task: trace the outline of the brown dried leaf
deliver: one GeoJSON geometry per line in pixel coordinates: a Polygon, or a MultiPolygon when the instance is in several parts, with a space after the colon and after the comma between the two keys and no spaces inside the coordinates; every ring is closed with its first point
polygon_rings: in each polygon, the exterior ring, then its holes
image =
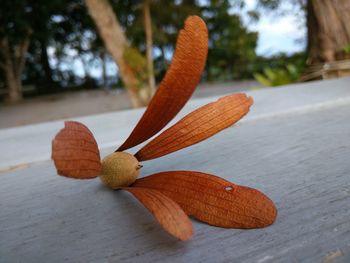
{"type": "Polygon", "coordinates": [[[193,232],[192,227],[192,223],[188,217],[178,204],[160,192],[152,189],[137,187],[139,188],[129,187],[124,188],[124,190],[128,191],[134,195],[153,215],[163,228],[169,233],[175,237],[181,240],[189,240],[192,236],[193,232]]]}
{"type": "Polygon", "coordinates": [[[52,158],[54,161],[58,174],[68,177],[80,179],[87,179],[94,178],[101,173],[101,166],[99,150],[94,136],[86,126],[78,122],[66,121],[65,123],[65,127],[57,134],[52,142],[52,158]]]}
{"type": "Polygon", "coordinates": [[[158,132],[181,110],[192,94],[200,79],[201,74],[204,68],[208,49],[208,32],[204,21],[197,16],[191,16],[186,19],[184,29],[180,31],[177,41],[176,48],[172,62],[156,93],[152,99],[146,111],[136,126],[127,140],[119,147],[118,152],[135,146],[147,140],[158,132]]]}
{"type": "Polygon", "coordinates": [[[206,105],[194,111],[187,115],[173,126],[166,130],[142,148],[135,156],[139,161],[143,161],[157,158],[179,150],[197,143],[206,139],[214,135],[224,129],[229,127],[242,118],[248,111],[253,102],[252,98],[248,97],[244,94],[233,94],[221,98],[215,102],[206,105]]]}
{"type": "Polygon", "coordinates": [[[171,172],[163,172],[139,179],[132,185],[134,188],[143,187],[154,189],[159,191],[180,205],[186,214],[211,225],[227,228],[243,228],[245,229],[265,227],[272,224],[275,220],[277,215],[277,210],[273,202],[266,196],[262,193],[254,189],[243,186],[233,184],[219,177],[212,175],[198,172],[188,171],[173,171],[171,172]]]}

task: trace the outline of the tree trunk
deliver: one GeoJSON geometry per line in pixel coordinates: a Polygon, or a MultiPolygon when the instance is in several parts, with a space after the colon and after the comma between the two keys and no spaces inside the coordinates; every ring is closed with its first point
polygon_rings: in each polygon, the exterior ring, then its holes
{"type": "Polygon", "coordinates": [[[346,55],[343,49],[350,44],[350,0],[308,0],[307,5],[307,17],[308,39],[308,53],[309,55],[308,64],[314,64],[344,59],[346,55]]]}
{"type": "Polygon", "coordinates": [[[163,60],[163,64],[165,69],[168,68],[169,64],[166,58],[165,51],[165,46],[163,45],[160,47],[162,59],[163,60]]]}
{"type": "Polygon", "coordinates": [[[103,89],[107,92],[109,89],[107,80],[107,76],[106,59],[106,54],[105,49],[102,49],[100,52],[100,57],[102,65],[102,75],[103,85],[103,89]]]}
{"type": "Polygon", "coordinates": [[[21,79],[19,79],[15,76],[12,65],[8,64],[7,63],[4,69],[5,80],[7,89],[7,94],[6,101],[11,104],[19,102],[23,99],[22,94],[22,86],[21,79]]]}
{"type": "Polygon", "coordinates": [[[25,62],[25,57],[29,47],[31,31],[29,29],[28,33],[24,36],[22,41],[18,44],[10,45],[8,38],[4,37],[5,38],[0,39],[0,53],[2,59],[0,65],[3,70],[5,79],[5,83],[7,88],[7,94],[6,101],[9,103],[16,103],[22,100],[22,86],[21,77],[25,62]]]}
{"type": "Polygon", "coordinates": [[[124,53],[129,44],[123,31],[121,26],[118,21],[108,0],[84,0],[91,16],[95,22],[101,37],[104,42],[107,49],[111,54],[118,66],[121,78],[125,85],[133,106],[138,107],[145,106],[146,102],[139,96],[139,89],[138,91],[139,84],[138,80],[133,70],[124,58],[124,53]]]}
{"type": "Polygon", "coordinates": [[[155,79],[154,75],[153,58],[153,53],[152,55],[153,50],[152,29],[151,19],[150,12],[150,0],[144,0],[143,10],[144,12],[144,25],[146,36],[146,48],[147,70],[148,81],[149,91],[149,98],[151,98],[155,92],[155,79]]]}
{"type": "Polygon", "coordinates": [[[55,90],[55,88],[52,77],[53,74],[52,71],[49,61],[49,57],[47,51],[47,45],[46,41],[40,41],[41,56],[40,57],[41,63],[43,67],[44,73],[45,73],[44,80],[45,89],[51,91],[55,90]]]}

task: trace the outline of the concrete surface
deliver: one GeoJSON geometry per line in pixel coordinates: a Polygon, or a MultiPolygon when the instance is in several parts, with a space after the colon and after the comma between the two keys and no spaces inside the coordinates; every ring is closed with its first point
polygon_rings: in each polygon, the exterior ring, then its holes
{"type": "MultiPolygon", "coordinates": [[[[299,84],[276,88],[266,89],[246,92],[254,98],[255,102],[250,112],[241,122],[251,121],[257,119],[271,118],[275,115],[281,115],[291,113],[300,113],[317,110],[320,108],[331,107],[350,103],[350,77],[341,79],[326,81],[317,81],[305,84],[299,84]]],[[[50,122],[5,129],[0,129],[0,171],[4,171],[28,166],[33,162],[48,160],[51,154],[51,141],[55,134],[64,126],[64,120],[59,120],[50,122]]],[[[145,109],[137,109],[92,115],[84,117],[70,118],[72,120],[80,121],[89,127],[95,136],[101,149],[112,147],[117,148],[127,137],[143,113],[145,109]]],[[[191,100],[179,114],[175,121],[196,108],[212,101],[216,100],[218,96],[214,97],[191,100]]]]}
{"type": "MultiPolygon", "coordinates": [[[[57,120],[67,118],[71,118],[129,109],[131,108],[131,103],[125,90],[112,90],[109,92],[102,90],[81,90],[83,91],[70,92],[41,96],[27,99],[20,103],[13,105],[0,104],[0,129],[32,124],[37,123],[57,120]]],[[[251,81],[239,81],[220,83],[205,83],[198,86],[193,94],[193,98],[201,98],[222,95],[250,89],[254,87],[260,87],[259,82],[251,81]]]]}
{"type": "MultiPolygon", "coordinates": [[[[33,162],[26,168],[0,173],[0,262],[252,262],[350,262],[350,167],[349,163],[350,149],[350,78],[345,78],[331,81],[317,82],[274,89],[250,92],[255,100],[255,105],[249,115],[241,122],[202,143],[158,159],[143,163],[142,176],[161,171],[174,170],[195,170],[215,174],[233,182],[259,189],[275,201],[279,212],[277,220],[271,227],[255,230],[223,229],[209,226],[193,220],[195,233],[192,241],[182,242],[176,240],[163,231],[143,207],[130,195],[121,191],[112,191],[102,186],[98,179],[81,181],[57,176],[51,161],[47,161],[51,137],[63,126],[61,121],[20,128],[1,132],[1,158],[3,167],[16,163],[33,162]],[[18,159],[15,163],[8,155],[15,156],[16,149],[18,149],[18,159]],[[35,162],[40,157],[43,162],[35,162]]],[[[139,110],[79,118],[93,130],[104,153],[111,151],[125,138],[142,112],[139,110]]],[[[190,102],[181,115],[208,101],[204,99],[190,102]]]]}

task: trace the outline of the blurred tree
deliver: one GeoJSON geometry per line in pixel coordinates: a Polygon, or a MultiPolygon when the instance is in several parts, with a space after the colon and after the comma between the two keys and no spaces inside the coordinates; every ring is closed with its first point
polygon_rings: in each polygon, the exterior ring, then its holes
{"type": "Polygon", "coordinates": [[[153,45],[152,26],[150,8],[150,0],[144,0],[143,2],[143,6],[144,26],[146,38],[146,48],[147,70],[148,79],[149,93],[149,97],[152,97],[155,91],[155,80],[153,62],[153,45]]]}
{"type": "MultiPolygon", "coordinates": [[[[89,16],[85,5],[82,0],[71,0],[65,4],[66,7],[60,15],[56,17],[56,27],[52,41],[55,48],[55,59],[59,61],[66,59],[71,62],[73,56],[75,60],[80,60],[84,74],[84,81],[79,85],[83,88],[94,88],[95,86],[93,78],[90,73],[90,68],[95,64],[96,60],[100,59],[102,68],[105,60],[105,49],[102,41],[96,32],[94,23],[89,16]]],[[[74,80],[67,84],[73,86],[80,82],[74,80]]],[[[107,79],[104,74],[101,79],[107,79]]],[[[107,81],[105,81],[103,85],[105,85],[107,81]]]]}
{"type": "MultiPolygon", "coordinates": [[[[174,0],[170,1],[152,0],[151,2],[152,23],[154,47],[158,54],[155,60],[156,72],[157,80],[163,75],[168,65],[168,59],[174,50],[178,32],[183,26],[183,21],[190,15],[199,15],[207,22],[209,30],[209,53],[206,71],[206,75],[209,80],[223,80],[227,79],[252,77],[254,60],[256,56],[255,49],[257,42],[257,33],[248,31],[237,14],[229,13],[232,7],[242,8],[244,4],[244,0],[237,0],[233,1],[225,0],[200,1],[190,0],[174,0]]],[[[142,12],[140,1],[133,1],[134,4],[128,14],[132,14],[127,23],[120,19],[126,30],[133,45],[137,47],[141,52],[145,51],[145,36],[142,29],[144,24],[141,13],[142,12]]]]}
{"type": "Polygon", "coordinates": [[[20,101],[22,98],[22,90],[21,77],[25,62],[25,58],[30,42],[31,37],[33,30],[29,22],[32,15],[33,8],[28,1],[13,0],[9,1],[3,0],[5,1],[1,1],[0,14],[0,24],[2,25],[0,29],[0,45],[1,63],[0,65],[3,71],[3,75],[5,79],[5,85],[7,89],[7,98],[8,102],[13,103],[20,101]]]}
{"type": "MultiPolygon", "coordinates": [[[[151,23],[153,35],[153,49],[157,55],[154,59],[155,67],[155,74],[158,81],[163,76],[168,66],[170,56],[174,50],[178,33],[182,28],[186,18],[191,15],[200,15],[200,7],[196,1],[192,0],[171,0],[167,1],[157,0],[149,0],[150,10],[152,19],[151,23]]],[[[146,52],[146,37],[144,28],[145,24],[143,13],[144,11],[142,1],[137,0],[125,1],[118,1],[119,10],[116,10],[122,24],[128,34],[128,38],[133,46],[137,47],[142,53],[146,52]],[[129,6],[124,5],[124,9],[120,6],[122,2],[128,2],[129,6]],[[128,16],[126,17],[121,14],[123,10],[127,12],[128,16]]]]}
{"type": "MultiPolygon", "coordinates": [[[[40,88],[41,93],[57,91],[63,86],[87,88],[94,87],[98,83],[108,87],[106,60],[111,59],[106,51],[110,52],[119,65],[119,74],[132,97],[135,105],[144,105],[150,97],[151,92],[142,92],[153,86],[154,81],[150,73],[154,72],[158,81],[163,76],[175,47],[177,35],[188,15],[201,15],[208,24],[210,42],[208,60],[205,76],[210,80],[221,80],[247,78],[262,64],[266,62],[257,57],[255,53],[257,38],[257,32],[249,32],[240,19],[240,14],[231,12],[233,7],[241,11],[245,0],[213,0],[209,1],[189,0],[101,0],[70,0],[65,2],[57,0],[38,0],[34,1],[22,0],[3,0],[0,4],[0,21],[3,25],[0,29],[0,59],[2,71],[0,77],[5,80],[9,100],[16,101],[21,100],[21,79],[40,88]],[[96,23],[103,39],[96,33],[96,27],[88,12],[89,2],[98,6],[104,5],[106,14],[95,12],[96,23]],[[109,35],[111,31],[120,45],[108,45],[106,50],[103,43],[109,35]],[[95,66],[99,66],[102,72],[101,81],[93,80],[92,73],[95,66]],[[76,61],[81,61],[79,71],[85,72],[82,78],[77,72],[76,61]],[[154,56],[154,69],[152,69],[152,52],[154,56]],[[113,26],[105,21],[112,21],[113,26]]],[[[265,2],[279,4],[277,0],[259,0],[265,2]]],[[[258,19],[258,13],[250,12],[251,17],[258,19]]]]}
{"type": "Polygon", "coordinates": [[[32,14],[30,18],[31,21],[26,22],[31,25],[33,32],[28,52],[26,56],[27,61],[23,73],[22,79],[27,83],[34,84],[38,90],[38,92],[45,91],[53,92],[59,87],[53,79],[54,71],[50,63],[50,58],[48,51],[49,46],[53,44],[53,39],[55,32],[60,28],[56,22],[56,18],[66,9],[66,5],[60,1],[54,0],[47,4],[46,1],[32,1],[30,4],[32,8],[32,14]]]}
{"type": "Polygon", "coordinates": [[[350,0],[335,0],[331,1],[327,0],[308,0],[306,5],[307,15],[308,39],[308,48],[310,63],[325,62],[343,59],[345,56],[344,47],[350,44],[350,0]]]}
{"type": "MultiPolygon", "coordinates": [[[[258,33],[254,32],[249,32],[242,22],[238,15],[230,13],[230,9],[233,7],[230,0],[211,0],[207,5],[203,6],[202,11],[203,16],[207,24],[209,32],[209,50],[207,66],[207,75],[208,80],[214,80],[239,79],[253,76],[252,75],[252,68],[250,68],[256,57],[255,49],[256,49],[258,33]]],[[[235,1],[235,3],[239,8],[243,7],[244,3],[243,1],[235,1]]]]}
{"type": "Polygon", "coordinates": [[[90,14],[94,21],[105,44],[107,49],[111,54],[118,66],[121,77],[126,87],[133,105],[135,107],[145,106],[150,98],[147,94],[142,92],[147,88],[145,84],[145,78],[144,74],[147,73],[146,64],[142,55],[135,49],[131,47],[122,28],[122,27],[117,18],[112,6],[108,0],[85,0],[87,6],[90,14]]]}
{"type": "MultiPolygon", "coordinates": [[[[343,59],[346,55],[344,49],[350,42],[350,0],[289,0],[290,6],[300,13],[300,12],[306,17],[307,35],[307,40],[308,64],[313,64],[322,62],[326,62],[343,59]]],[[[282,6],[282,3],[287,1],[275,0],[259,0],[259,3],[264,7],[266,7],[272,10],[276,10],[282,6]]]]}
{"type": "Polygon", "coordinates": [[[22,99],[22,78],[30,79],[30,78],[38,80],[50,87],[52,86],[52,72],[47,51],[48,46],[55,30],[53,18],[65,8],[65,4],[58,0],[52,0],[48,2],[44,0],[31,1],[23,0],[3,0],[0,4],[0,22],[2,26],[0,29],[0,64],[3,71],[3,76],[7,93],[6,99],[11,103],[17,102],[22,99]],[[27,60],[30,64],[25,68],[25,64],[27,60]]]}
{"type": "Polygon", "coordinates": [[[155,62],[157,66],[158,75],[158,79],[163,76],[170,62],[169,59],[175,48],[177,36],[179,32],[183,27],[183,24],[186,18],[191,15],[197,15],[201,16],[201,9],[196,0],[172,0],[168,1],[156,0],[152,0],[151,3],[152,16],[154,36],[154,47],[158,50],[160,54],[155,62]]]}

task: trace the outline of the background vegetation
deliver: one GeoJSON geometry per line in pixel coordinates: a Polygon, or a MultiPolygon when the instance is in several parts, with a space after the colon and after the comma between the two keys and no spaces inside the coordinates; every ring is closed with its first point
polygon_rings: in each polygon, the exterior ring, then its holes
{"type": "MultiPolygon", "coordinates": [[[[289,9],[282,9],[282,1],[274,0],[260,0],[254,10],[249,10],[246,14],[253,22],[258,20],[264,12],[273,12],[277,15],[282,15],[286,12],[293,12],[297,15],[306,17],[308,46],[304,52],[289,56],[282,54],[267,58],[257,55],[256,51],[258,36],[258,32],[249,32],[241,18],[245,5],[245,0],[213,0],[209,1],[179,0],[162,1],[158,0],[139,1],[135,0],[103,1],[111,7],[124,33],[129,46],[123,57],[141,82],[147,82],[147,72],[154,73],[156,81],[160,80],[169,64],[176,40],[177,33],[183,27],[183,22],[188,15],[199,15],[206,21],[209,31],[209,54],[204,76],[205,81],[220,81],[257,78],[264,81],[268,80],[279,84],[297,80],[306,65],[339,59],[349,53],[350,33],[349,23],[344,23],[349,16],[350,6],[346,0],[329,1],[325,0],[289,0],[289,9]],[[145,4],[149,8],[151,16],[152,48],[154,69],[149,72],[146,55],[147,50],[145,14],[145,4]],[[323,15],[328,17],[328,26],[321,23],[318,18],[323,15]],[[241,12],[232,12],[232,8],[241,12]],[[333,34],[339,36],[334,40],[333,34]],[[275,80],[271,80],[275,74],[275,80]]],[[[68,90],[119,87],[123,86],[121,75],[108,73],[108,69],[114,57],[110,55],[96,29],[95,20],[89,14],[89,3],[94,1],[70,0],[66,1],[52,0],[48,1],[42,0],[31,1],[27,0],[2,0],[0,4],[0,62],[0,84],[1,96],[11,102],[16,102],[22,100],[22,90],[27,94],[45,94],[68,90]],[[99,67],[103,70],[100,78],[92,78],[91,73],[94,67],[99,67]],[[70,64],[79,60],[84,74],[79,74],[70,64]]]]}

